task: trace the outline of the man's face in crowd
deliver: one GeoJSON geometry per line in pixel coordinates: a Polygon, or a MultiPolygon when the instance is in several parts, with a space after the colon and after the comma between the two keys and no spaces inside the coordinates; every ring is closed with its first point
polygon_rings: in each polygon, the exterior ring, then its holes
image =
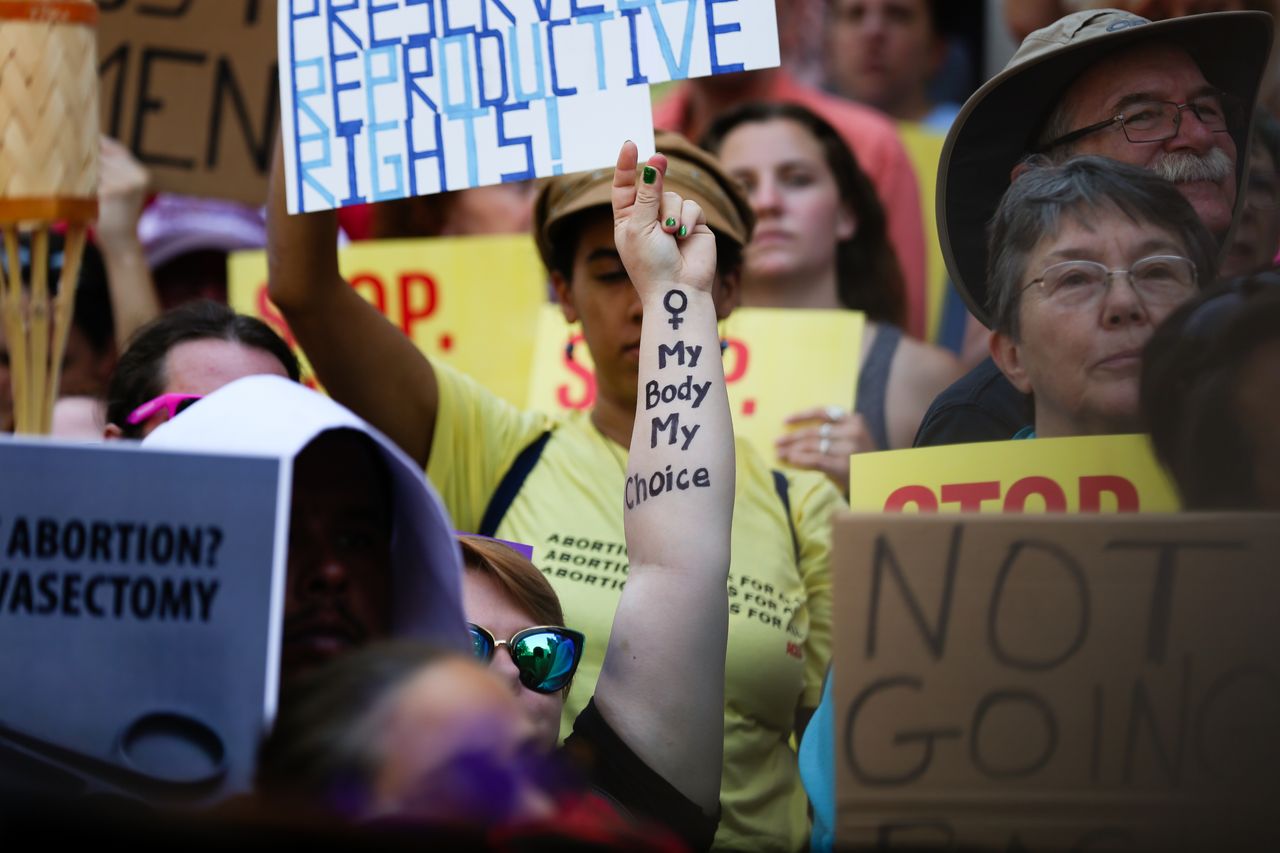
{"type": "Polygon", "coordinates": [[[285,676],[300,668],[324,661],[389,632],[391,599],[391,542],[392,520],[389,476],[381,469],[370,439],[352,431],[334,431],[319,436],[297,457],[294,467],[292,508],[286,585],[282,663],[285,676]]]}
{"type": "MultiPolygon", "coordinates": [[[[1177,135],[1158,142],[1129,143],[1119,122],[1072,143],[1072,155],[1094,154],[1146,168],[1168,177],[1177,166],[1188,166],[1195,179],[1175,181],[1211,233],[1221,237],[1230,226],[1236,195],[1236,147],[1230,133],[1209,131],[1190,109],[1183,109],[1177,135]],[[1222,162],[1215,166],[1214,157],[1222,162]]],[[[1168,101],[1180,105],[1214,90],[1190,56],[1179,48],[1167,45],[1149,45],[1130,49],[1094,65],[1070,86],[1063,100],[1073,129],[1084,127],[1125,112],[1136,101],[1168,101]]]]}
{"type": "Polygon", "coordinates": [[[832,74],[837,85],[847,94],[903,118],[896,108],[922,94],[943,58],[943,43],[935,37],[927,3],[923,0],[832,0],[832,17],[828,34],[828,55],[832,74]]]}

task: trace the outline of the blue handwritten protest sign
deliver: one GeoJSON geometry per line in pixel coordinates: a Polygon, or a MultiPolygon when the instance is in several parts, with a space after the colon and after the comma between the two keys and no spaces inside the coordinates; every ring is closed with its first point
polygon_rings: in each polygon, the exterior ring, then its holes
{"type": "Polygon", "coordinates": [[[774,0],[282,0],[278,6],[282,115],[290,212],[304,212],[597,168],[611,163],[624,139],[636,139],[644,154],[653,149],[648,84],[778,65],[778,48],[774,0]]]}

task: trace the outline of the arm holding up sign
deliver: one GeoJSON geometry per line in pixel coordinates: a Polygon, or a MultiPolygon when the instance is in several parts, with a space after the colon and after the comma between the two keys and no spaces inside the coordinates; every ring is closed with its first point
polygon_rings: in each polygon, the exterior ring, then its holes
{"type": "Polygon", "coordinates": [[[722,365],[718,358],[685,359],[688,352],[718,352],[717,315],[711,292],[716,263],[715,239],[698,204],[662,190],[667,161],[657,154],[637,173],[637,149],[627,142],[619,157],[612,189],[616,247],[643,304],[637,402],[624,498],[624,521],[630,566],[626,588],[619,602],[595,698],[603,715],[640,758],[709,814],[718,809],[723,742],[724,682],[728,613],[726,590],[735,481],[734,443],[722,365]],[[689,382],[695,391],[687,400],[661,389],[689,382]]]}
{"type": "Polygon", "coordinates": [[[290,216],[287,212],[282,148],[277,144],[271,175],[268,214],[269,295],[280,309],[322,383],[332,396],[378,428],[424,467],[430,454],[438,402],[438,388],[433,367],[412,342],[346,283],[337,268],[337,212],[327,211],[290,216]]]}

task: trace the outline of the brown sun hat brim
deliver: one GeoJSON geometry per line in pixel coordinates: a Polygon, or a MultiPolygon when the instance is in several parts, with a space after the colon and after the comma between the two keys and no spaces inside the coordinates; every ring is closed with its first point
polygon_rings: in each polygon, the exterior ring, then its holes
{"type": "MultiPolygon", "coordinates": [[[[664,180],[665,189],[697,202],[702,208],[709,228],[719,237],[728,239],[743,247],[749,242],[755,219],[751,206],[737,182],[728,175],[715,157],[676,133],[661,130],[655,136],[656,150],[667,157],[668,167],[664,180]]],[[[538,250],[547,269],[551,269],[557,228],[578,212],[596,208],[610,209],[614,167],[610,167],[555,177],[546,182],[540,190],[534,205],[533,230],[538,250]]]]}
{"type": "MultiPolygon", "coordinates": [[[[966,101],[948,134],[940,160],[936,207],[941,248],[952,280],[973,314],[988,327],[991,323],[986,307],[987,227],[1010,183],[1010,172],[1035,145],[1035,137],[1068,86],[1090,66],[1122,48],[1150,41],[1168,42],[1184,49],[1197,63],[1209,83],[1242,99],[1247,111],[1245,125],[1231,133],[1237,148],[1237,185],[1243,187],[1252,115],[1273,38],[1272,18],[1264,12],[1251,11],[1210,13],[1154,22],[1119,10],[1093,10],[1069,15],[1027,37],[1007,65],[966,101]]],[[[1237,218],[1246,193],[1238,192],[1235,214],[1237,218]]]]}

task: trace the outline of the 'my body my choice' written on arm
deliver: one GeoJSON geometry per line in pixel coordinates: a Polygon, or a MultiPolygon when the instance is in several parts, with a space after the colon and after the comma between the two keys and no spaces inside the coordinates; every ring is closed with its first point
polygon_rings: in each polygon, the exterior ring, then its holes
{"type": "Polygon", "coordinates": [[[648,84],[778,65],[774,0],[280,0],[279,13],[281,96],[290,212],[310,211],[598,168],[613,162],[620,144],[629,138],[652,150],[652,127],[648,84]]]}

